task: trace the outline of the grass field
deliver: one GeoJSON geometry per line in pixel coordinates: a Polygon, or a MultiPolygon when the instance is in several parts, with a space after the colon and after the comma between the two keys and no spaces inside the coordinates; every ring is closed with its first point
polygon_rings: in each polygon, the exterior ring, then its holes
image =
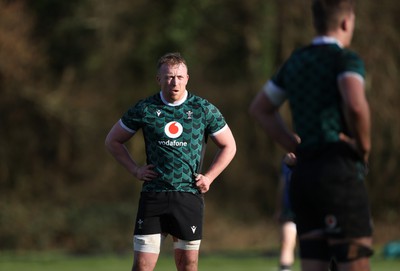
{"type": "MultiPolygon", "coordinates": [[[[121,256],[113,255],[83,256],[69,256],[64,254],[54,253],[28,253],[20,254],[0,252],[0,271],[23,271],[27,270],[32,271],[87,271],[91,270],[102,271],[117,271],[130,270],[132,260],[131,255],[125,255],[121,256]]],[[[267,257],[261,253],[253,252],[226,252],[224,253],[202,253],[200,260],[199,270],[210,271],[276,271],[277,257],[267,257]]],[[[386,260],[378,255],[372,258],[372,270],[381,271],[400,271],[400,259],[394,260],[386,260]]],[[[156,270],[163,271],[175,270],[172,256],[168,253],[160,257],[156,270]]],[[[298,262],[296,260],[295,271],[299,271],[298,262]]]]}

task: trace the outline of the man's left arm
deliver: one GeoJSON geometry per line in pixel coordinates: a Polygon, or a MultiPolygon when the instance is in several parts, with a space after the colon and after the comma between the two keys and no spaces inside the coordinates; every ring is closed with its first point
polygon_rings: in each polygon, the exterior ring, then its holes
{"type": "Polygon", "coordinates": [[[224,130],[214,135],[210,137],[219,149],[216,154],[213,161],[207,171],[203,174],[199,174],[196,178],[196,185],[201,193],[204,193],[208,191],[211,184],[217,177],[229,164],[232,160],[235,155],[236,151],[236,142],[230,129],[227,125],[224,130]]]}
{"type": "MultiPolygon", "coordinates": [[[[347,123],[351,131],[355,141],[355,147],[367,163],[371,147],[371,125],[369,105],[365,94],[364,83],[360,77],[353,74],[343,76],[338,80],[340,93],[341,94],[344,106],[344,114],[345,114],[347,123]]],[[[341,139],[351,144],[351,140],[347,140],[342,134],[341,139]]]]}

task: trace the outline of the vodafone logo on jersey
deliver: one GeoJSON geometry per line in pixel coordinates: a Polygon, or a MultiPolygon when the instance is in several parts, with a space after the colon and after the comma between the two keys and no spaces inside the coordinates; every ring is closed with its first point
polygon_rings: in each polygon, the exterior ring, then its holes
{"type": "Polygon", "coordinates": [[[170,138],[177,138],[181,135],[183,131],[183,127],[182,126],[179,122],[175,121],[172,121],[167,124],[166,125],[164,129],[165,134],[170,138]]]}
{"type": "Polygon", "coordinates": [[[174,140],[162,140],[158,141],[158,144],[162,146],[175,147],[187,147],[188,143],[184,141],[175,140],[183,133],[183,127],[179,122],[175,121],[172,121],[165,125],[164,130],[165,134],[170,138],[174,140]]]}

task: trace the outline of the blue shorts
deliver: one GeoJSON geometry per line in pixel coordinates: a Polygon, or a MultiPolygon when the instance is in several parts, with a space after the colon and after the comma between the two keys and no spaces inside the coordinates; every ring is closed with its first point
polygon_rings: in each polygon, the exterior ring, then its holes
{"type": "Polygon", "coordinates": [[[286,163],[282,162],[281,169],[281,181],[283,181],[283,187],[281,203],[281,212],[279,216],[279,222],[283,223],[291,221],[292,223],[294,220],[294,213],[293,213],[291,204],[290,199],[290,184],[291,180],[292,170],[293,167],[289,167],[286,163]]]}

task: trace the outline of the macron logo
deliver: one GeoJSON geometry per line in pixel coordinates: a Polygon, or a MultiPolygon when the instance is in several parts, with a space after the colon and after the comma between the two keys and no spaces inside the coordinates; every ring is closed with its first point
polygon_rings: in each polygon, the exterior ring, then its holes
{"type": "Polygon", "coordinates": [[[191,229],[193,233],[194,234],[197,228],[196,226],[191,226],[191,229]]]}

